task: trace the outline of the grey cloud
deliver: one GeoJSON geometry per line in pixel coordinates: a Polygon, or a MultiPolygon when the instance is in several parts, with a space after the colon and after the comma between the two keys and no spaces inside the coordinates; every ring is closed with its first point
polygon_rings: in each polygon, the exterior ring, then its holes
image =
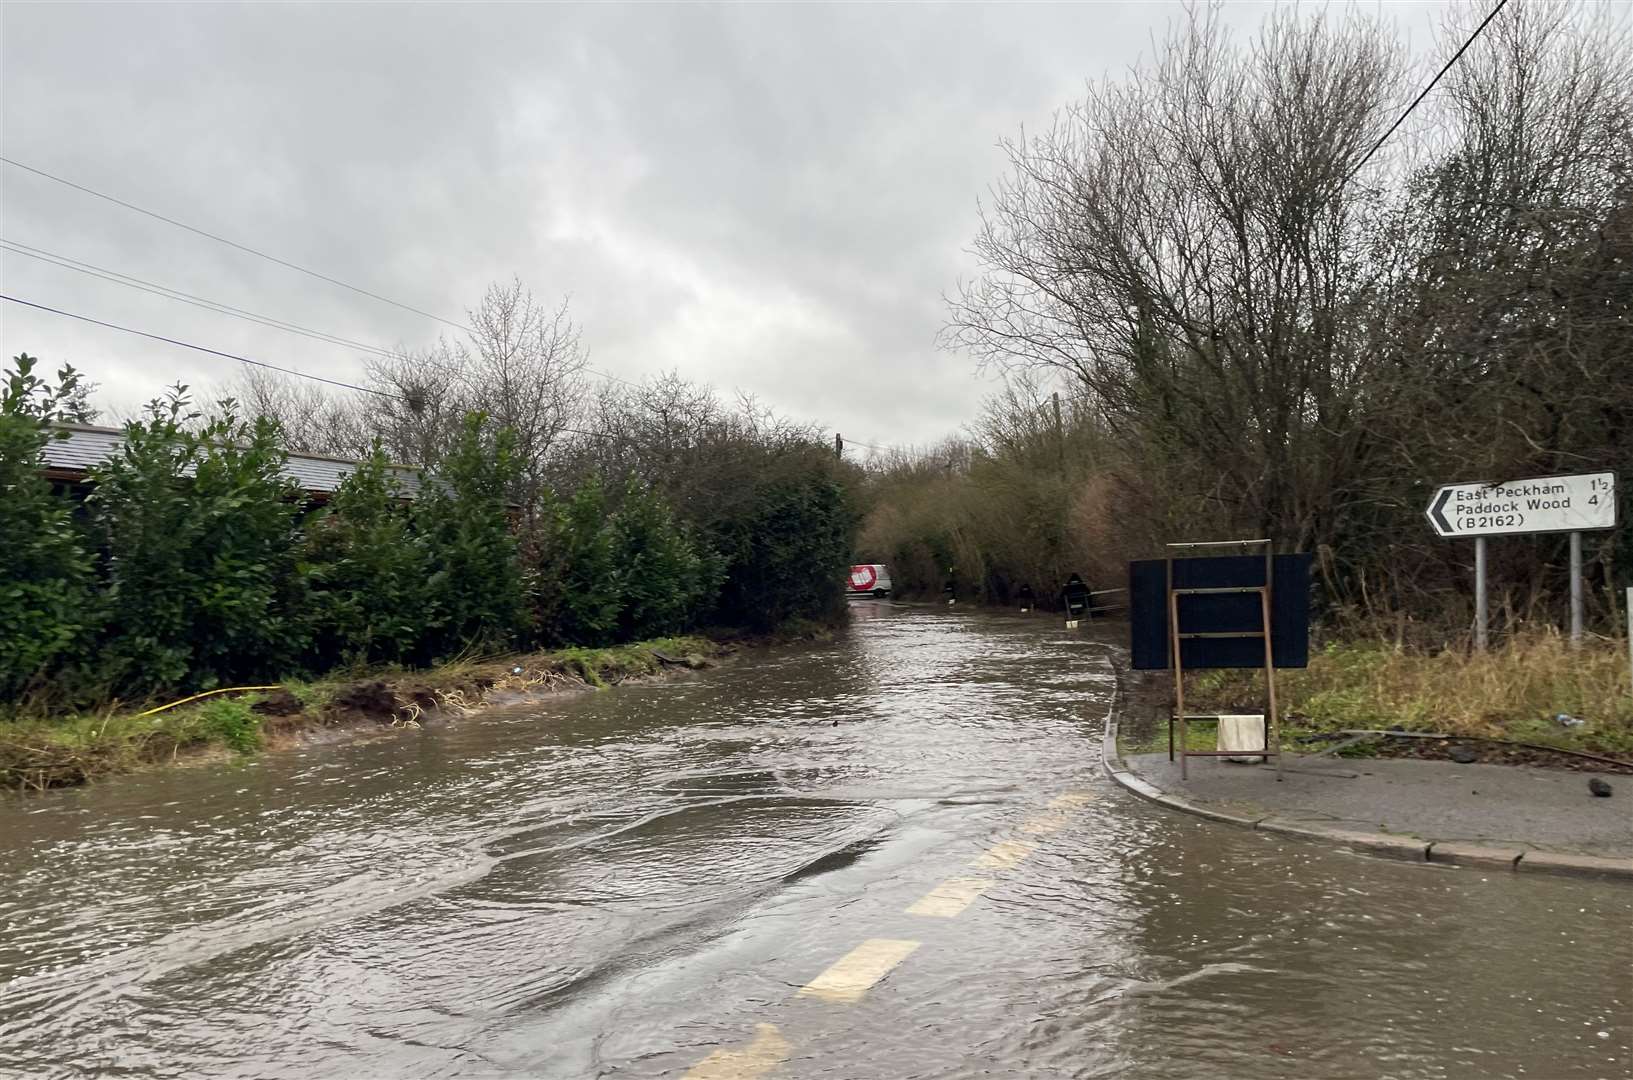
{"type": "MultiPolygon", "coordinates": [[[[10,155],[438,314],[458,318],[489,281],[517,274],[544,297],[569,293],[597,365],[629,378],[673,367],[869,442],[927,443],[968,421],[988,388],[965,358],[936,350],[942,294],[973,269],[963,250],[975,227],[975,201],[1001,168],[996,139],[1045,122],[1089,80],[1129,65],[1179,9],[1176,4],[927,6],[47,5],[5,4],[1,146],[10,155]]],[[[4,236],[379,345],[424,344],[448,329],[7,168],[1,170],[4,236]]],[[[4,255],[6,291],[335,378],[360,374],[356,355],[4,255]]],[[[3,348],[78,362],[122,405],[144,399],[177,377],[201,385],[232,377],[231,364],[6,306],[3,348]]]]}

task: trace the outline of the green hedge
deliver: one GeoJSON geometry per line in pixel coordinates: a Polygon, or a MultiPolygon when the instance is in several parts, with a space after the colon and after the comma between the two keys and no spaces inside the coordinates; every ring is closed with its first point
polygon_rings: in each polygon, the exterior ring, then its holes
{"type": "Polygon", "coordinates": [[[0,700],[11,700],[36,688],[42,673],[54,670],[80,655],[100,618],[92,585],[92,562],[73,519],[72,504],[54,494],[41,472],[42,453],[52,437],[51,424],[63,419],[79,377],[64,367],[54,388],[33,374],[36,361],[25,353],[17,357],[0,393],[0,553],[0,679],[0,700]]]}
{"type": "Polygon", "coordinates": [[[786,454],[726,510],[701,523],[684,521],[649,487],[627,480],[612,510],[593,472],[566,501],[546,492],[535,506],[518,507],[507,501],[520,469],[513,432],[472,413],[448,453],[423,477],[418,501],[406,502],[378,445],[323,506],[311,509],[285,473],[281,431],[269,418],[244,418],[230,399],[208,418],[193,410],[183,386],[150,403],[143,418],[126,424],[119,452],[93,470],[85,500],[44,480],[42,455],[79,382],[66,367],[53,385],[33,375],[35,361],[22,355],[8,374],[0,416],[0,551],[0,703],[32,702],[35,713],[86,704],[286,679],[378,664],[426,664],[466,654],[501,652],[544,644],[602,646],[683,632],[708,622],[766,630],[791,619],[829,618],[843,606],[839,584],[855,530],[855,513],[826,453],[786,454]]]}

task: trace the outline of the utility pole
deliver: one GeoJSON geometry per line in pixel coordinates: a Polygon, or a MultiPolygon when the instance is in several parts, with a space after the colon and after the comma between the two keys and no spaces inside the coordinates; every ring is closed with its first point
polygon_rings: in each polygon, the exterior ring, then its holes
{"type": "Polygon", "coordinates": [[[1053,413],[1059,463],[1064,469],[1065,459],[1065,450],[1059,392],[1055,391],[1052,396],[1053,413]]]}
{"type": "Polygon", "coordinates": [[[836,458],[842,459],[844,446],[841,433],[836,432],[834,441],[836,458]]]}

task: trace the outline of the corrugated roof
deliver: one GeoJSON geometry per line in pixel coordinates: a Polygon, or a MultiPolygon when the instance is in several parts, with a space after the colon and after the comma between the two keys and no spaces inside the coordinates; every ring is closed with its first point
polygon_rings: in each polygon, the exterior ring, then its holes
{"type": "Polygon", "coordinates": [[[114,454],[123,442],[121,430],[75,426],[60,426],[59,430],[68,431],[68,439],[53,439],[47,443],[44,456],[48,467],[69,470],[85,470],[106,460],[114,454]]]}
{"type": "MultiPolygon", "coordinates": [[[[119,429],[74,425],[58,425],[58,430],[67,432],[68,438],[50,440],[43,454],[48,469],[82,473],[112,457],[123,443],[123,432],[119,429]]],[[[354,471],[359,463],[355,460],[308,454],[289,453],[283,471],[308,493],[331,493],[337,490],[342,480],[354,471]]],[[[392,465],[388,468],[406,499],[416,499],[423,486],[416,469],[400,465],[392,465]]]]}

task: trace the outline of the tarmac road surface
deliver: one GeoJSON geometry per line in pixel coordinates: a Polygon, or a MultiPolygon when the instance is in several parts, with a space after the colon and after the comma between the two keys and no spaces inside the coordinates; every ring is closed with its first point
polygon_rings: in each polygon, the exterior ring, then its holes
{"type": "Polygon", "coordinates": [[[1099,773],[1098,732],[1114,701],[1113,642],[1065,631],[1056,619],[859,602],[856,625],[836,643],[771,651],[687,681],[628,687],[352,743],[263,756],[243,764],[169,770],[0,806],[0,1075],[47,1076],[888,1078],[949,1077],[1355,1078],[1622,1077],[1633,1073],[1633,890],[1622,885],[1376,860],[1176,814],[1122,792],[1099,773]]]}

